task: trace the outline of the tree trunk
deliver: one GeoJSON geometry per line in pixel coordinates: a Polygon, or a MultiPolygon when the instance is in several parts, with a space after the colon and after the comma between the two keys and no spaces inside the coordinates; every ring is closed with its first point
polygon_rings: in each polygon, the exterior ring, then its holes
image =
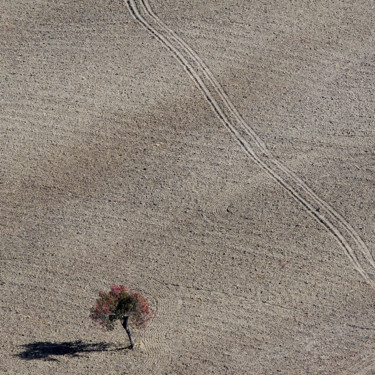
{"type": "Polygon", "coordinates": [[[125,329],[128,335],[130,342],[130,349],[133,349],[134,345],[134,342],[129,328],[128,323],[129,316],[124,316],[122,324],[124,329],[125,329]]]}

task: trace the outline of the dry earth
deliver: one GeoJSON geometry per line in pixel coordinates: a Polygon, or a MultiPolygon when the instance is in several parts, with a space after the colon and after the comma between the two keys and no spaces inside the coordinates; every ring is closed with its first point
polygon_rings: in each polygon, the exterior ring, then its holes
{"type": "Polygon", "coordinates": [[[1,56],[1,257],[0,374],[350,374],[375,375],[374,263],[375,229],[374,183],[375,165],[374,96],[375,92],[374,7],[373,0],[293,1],[196,0],[178,1],[131,0],[129,4],[116,0],[2,0],[0,4],[1,56]],[[111,283],[123,283],[146,293],[159,313],[147,330],[134,333],[139,346],[133,351],[124,350],[127,337],[121,328],[102,334],[87,318],[98,289],[107,289],[111,283]]]}

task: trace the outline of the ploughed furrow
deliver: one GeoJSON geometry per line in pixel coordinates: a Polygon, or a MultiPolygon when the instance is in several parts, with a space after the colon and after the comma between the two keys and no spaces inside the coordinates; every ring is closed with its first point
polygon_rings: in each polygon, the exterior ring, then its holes
{"type": "Polygon", "coordinates": [[[357,233],[346,220],[327,203],[320,198],[297,176],[274,157],[254,131],[242,118],[213,75],[196,53],[176,34],[164,24],[160,20],[153,12],[147,0],[128,0],[129,9],[133,17],[141,24],[168,49],[189,75],[207,100],[218,117],[247,154],[276,181],[317,221],[328,231],[332,234],[349,259],[353,266],[369,284],[375,287],[375,282],[370,277],[364,267],[375,269],[375,263],[371,253],[357,233]]]}

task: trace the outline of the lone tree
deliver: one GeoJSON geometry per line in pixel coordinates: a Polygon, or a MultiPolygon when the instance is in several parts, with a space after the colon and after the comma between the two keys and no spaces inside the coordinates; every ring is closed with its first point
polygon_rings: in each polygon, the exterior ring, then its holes
{"type": "Polygon", "coordinates": [[[151,311],[149,303],[145,297],[140,293],[133,290],[122,285],[110,285],[110,292],[99,291],[99,296],[90,311],[90,318],[95,322],[102,326],[104,330],[109,331],[113,330],[116,320],[121,320],[123,327],[127,333],[130,341],[130,348],[133,349],[134,345],[134,341],[131,334],[128,323],[130,317],[136,328],[140,329],[145,327],[148,322],[156,315],[151,311]]]}

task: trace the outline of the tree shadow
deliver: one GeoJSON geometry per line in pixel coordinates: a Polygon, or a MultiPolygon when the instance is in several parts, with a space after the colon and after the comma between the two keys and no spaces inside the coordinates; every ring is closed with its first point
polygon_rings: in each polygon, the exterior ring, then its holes
{"type": "Polygon", "coordinates": [[[37,342],[21,345],[25,350],[15,355],[16,356],[25,360],[37,360],[35,359],[50,361],[59,361],[53,356],[62,356],[79,357],[83,353],[106,351],[117,351],[127,349],[130,347],[119,347],[112,344],[104,343],[85,343],[80,340],[69,342],[59,342],[55,343],[51,342],[37,342]]]}

